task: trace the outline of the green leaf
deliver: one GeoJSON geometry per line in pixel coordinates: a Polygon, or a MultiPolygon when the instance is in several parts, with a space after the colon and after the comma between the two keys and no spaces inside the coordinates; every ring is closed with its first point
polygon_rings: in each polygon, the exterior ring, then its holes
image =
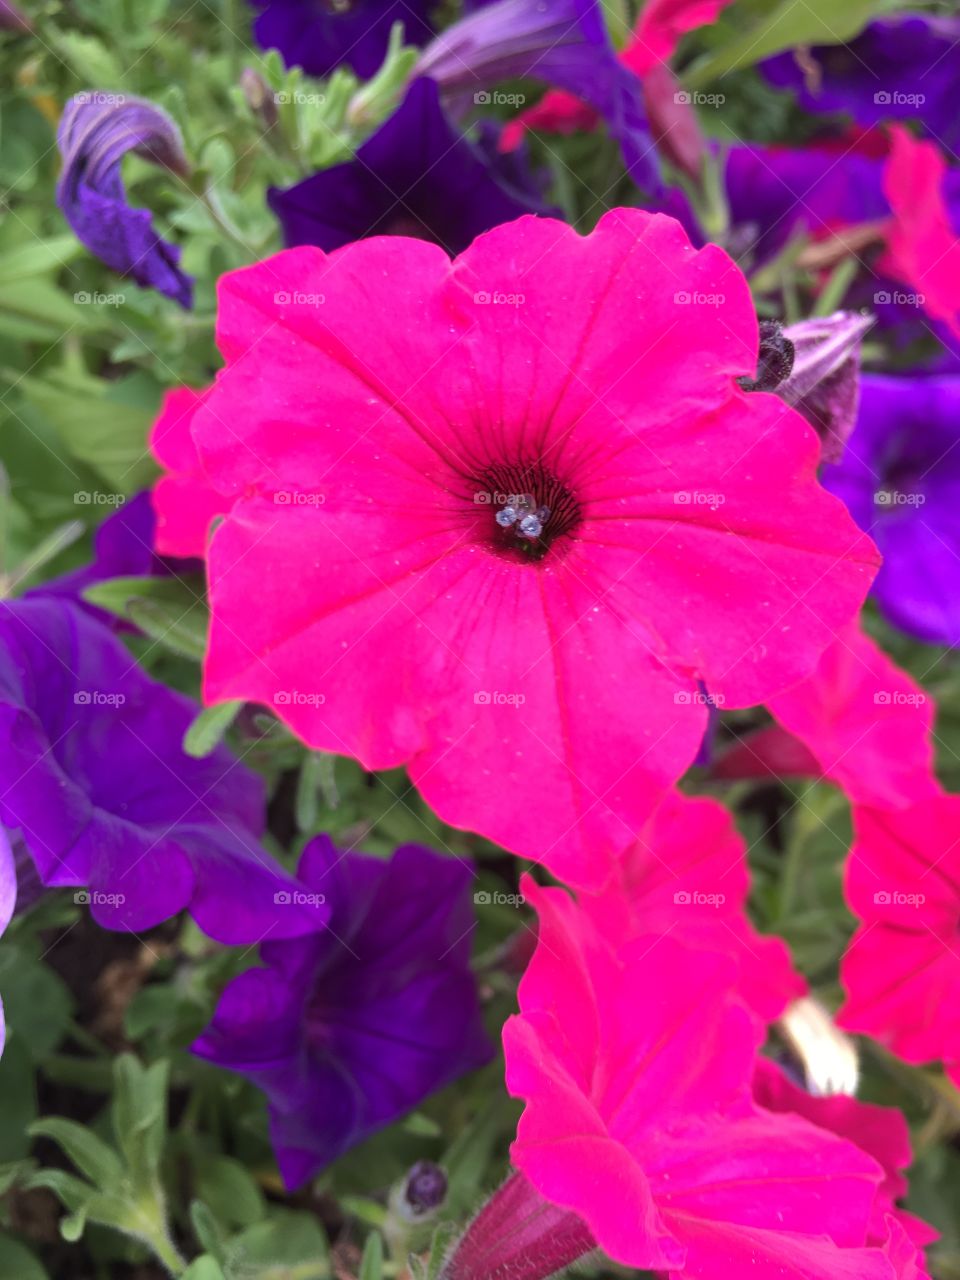
{"type": "Polygon", "coordinates": [[[119,1056],[114,1066],[115,1092],[113,1103],[113,1125],[118,1144],[125,1157],[135,1184],[140,1187],[151,1187],[155,1182],[166,1135],[166,1115],[169,1062],[161,1061],[145,1068],[131,1053],[119,1056]]]}
{"type": "Polygon", "coordinates": [[[0,1234],[0,1280],[49,1280],[48,1273],[36,1257],[22,1244],[8,1236],[0,1234]]]}
{"type": "Polygon", "coordinates": [[[0,1161],[18,1161],[27,1156],[30,1146],[27,1129],[37,1115],[35,1068],[23,1036],[17,1032],[11,1036],[9,1030],[11,1024],[8,1019],[8,1038],[0,1062],[0,1153],[0,1161]]]}
{"type": "Polygon", "coordinates": [[[116,1153],[105,1143],[87,1128],[69,1119],[57,1117],[47,1117],[37,1121],[29,1127],[30,1136],[50,1138],[59,1144],[79,1170],[87,1176],[97,1189],[106,1190],[119,1185],[123,1177],[123,1167],[116,1153]]]}
{"type": "Polygon", "coordinates": [[[40,1060],[55,1049],[67,1031],[73,1007],[73,999],[66,985],[56,973],[22,948],[5,940],[0,947],[0,990],[3,996],[7,1026],[15,1028],[32,1055],[40,1060]]]}
{"type": "Polygon", "coordinates": [[[212,1210],[218,1220],[232,1228],[242,1227],[263,1219],[266,1213],[266,1204],[261,1190],[245,1166],[238,1161],[221,1155],[200,1165],[196,1177],[196,1189],[203,1202],[212,1210]]]}
{"type": "Polygon", "coordinates": [[[208,1255],[204,1255],[194,1260],[183,1274],[180,1280],[224,1280],[224,1274],[216,1259],[208,1255]]]}
{"type": "Polygon", "coordinates": [[[229,1242],[225,1252],[223,1267],[226,1280],[328,1280],[331,1274],[326,1238],[318,1222],[311,1214],[291,1211],[277,1211],[269,1220],[254,1225],[229,1242]]]}
{"type": "MultiPolygon", "coordinates": [[[[885,0],[806,0],[781,0],[772,10],[761,14],[756,22],[740,28],[732,39],[698,61],[682,76],[684,84],[691,88],[699,88],[734,70],[754,64],[771,55],[799,45],[834,45],[851,41],[876,14],[887,7],[885,0]]],[[[728,10],[728,23],[735,31],[737,14],[728,10]]]]}
{"type": "Polygon", "coordinates": [[[375,1232],[367,1236],[358,1276],[358,1280],[382,1280],[383,1272],[383,1247],[382,1238],[379,1233],[375,1232]]]}
{"type": "Polygon", "coordinates": [[[186,581],[174,578],[126,577],[112,579],[92,585],[84,591],[84,598],[97,606],[133,622],[150,637],[175,652],[199,663],[205,654],[208,619],[206,605],[198,591],[194,591],[186,581]]]}
{"type": "Polygon", "coordinates": [[[202,758],[211,754],[220,743],[244,704],[243,700],[233,700],[205,708],[199,713],[186,732],[183,742],[183,747],[186,754],[195,758],[202,758]]]}
{"type": "Polygon", "coordinates": [[[77,258],[84,252],[84,248],[71,233],[41,241],[25,243],[0,254],[0,287],[59,268],[77,258]]]}

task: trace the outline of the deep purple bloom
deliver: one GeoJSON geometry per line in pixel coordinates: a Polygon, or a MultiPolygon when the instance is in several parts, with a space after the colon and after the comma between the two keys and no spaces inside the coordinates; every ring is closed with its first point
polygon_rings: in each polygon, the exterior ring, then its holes
{"type": "Polygon", "coordinates": [[[761,68],[773,85],[795,90],[801,107],[813,113],[846,113],[861,125],[869,126],[889,119],[920,119],[933,137],[954,148],[960,140],[960,115],[957,110],[957,96],[960,83],[960,18],[918,14],[896,14],[871,22],[860,35],[845,45],[817,46],[804,52],[802,63],[792,51],[783,52],[761,64],[761,68]]]}
{"type": "Polygon", "coordinates": [[[329,930],[293,941],[264,943],[261,956],[267,967],[247,970],[226,987],[210,1026],[193,1046],[195,1053],[252,1079],[269,1100],[271,1136],[284,1182],[292,1190],[356,1144],[409,1111],[431,1093],[488,1060],[492,1051],[482,1026],[475,983],[469,965],[473,915],[471,896],[472,870],[462,862],[415,845],[401,846],[389,861],[354,853],[340,854],[326,837],[317,837],[304,850],[299,870],[303,893],[323,895],[334,904],[329,930]]]}
{"type": "Polygon", "coordinates": [[[453,256],[466,248],[476,236],[494,226],[532,212],[550,212],[532,195],[507,188],[479,149],[450,125],[441,108],[436,83],[422,78],[411,85],[401,106],[359,149],[354,160],[321,171],[287,190],[271,190],[268,201],[282,223],[286,247],[313,243],[327,252],[366,236],[389,234],[412,235],[437,242],[453,256]]]}
{"type": "Polygon", "coordinates": [[[193,759],[182,751],[182,737],[199,710],[189,699],[148,678],[118,638],[67,600],[38,597],[0,603],[0,824],[23,841],[45,886],[88,887],[91,913],[103,927],[140,932],[188,908],[201,929],[228,945],[255,942],[266,936],[294,936],[317,927],[319,911],[289,902],[292,880],[259,844],[265,818],[262,782],[221,746],[204,759],[193,759]]]}
{"type": "Polygon", "coordinates": [[[817,240],[845,227],[887,218],[891,213],[882,188],[882,162],[851,150],[816,147],[798,149],[755,146],[732,147],[726,158],[725,183],[732,224],[749,232],[753,255],[758,262],[774,256],[792,237],[804,233],[817,240]]]}
{"type": "Polygon", "coordinates": [[[883,613],[902,630],[930,643],[960,646],[960,377],[897,377],[865,374],[861,379],[860,413],[841,464],[824,469],[823,484],[845,501],[857,523],[875,539],[884,559],[874,585],[874,594],[883,613]]]}
{"type": "MultiPolygon", "coordinates": [[[[17,895],[17,869],[11,843],[5,831],[0,826],[0,936],[4,932],[12,917],[16,905],[17,895]]],[[[5,1041],[5,1025],[2,1001],[0,999],[0,1053],[2,1053],[5,1041]]]]}
{"type": "Polygon", "coordinates": [[[159,556],[153,548],[156,519],[149,491],[143,491],[123,504],[98,526],[93,538],[93,558],[89,563],[31,589],[29,595],[56,595],[73,600],[93,616],[115,629],[130,630],[130,626],[105,611],[84,601],[83,592],[90,586],[116,577],[163,577],[178,573],[202,573],[202,562],[198,560],[175,560],[159,556]]]}
{"type": "Polygon", "coordinates": [[[16,5],[7,0],[0,0],[0,30],[7,29],[21,31],[31,31],[31,24],[29,20],[16,5]]]}
{"type": "Polygon", "coordinates": [[[436,79],[445,95],[483,101],[478,95],[504,80],[530,78],[572,93],[600,113],[612,135],[620,145],[627,168],[638,185],[652,195],[663,190],[639,77],[618,61],[598,0],[497,0],[451,25],[426,48],[417,67],[419,73],[436,79]]]}
{"type": "Polygon", "coordinates": [[[57,189],[57,202],[71,228],[84,245],[114,271],[133,278],[141,286],[152,287],[188,309],[192,304],[192,279],[179,268],[180,248],[160,238],[154,230],[150,211],[132,207],[127,201],[121,170],[122,156],[132,151],[180,175],[189,172],[181,137],[175,122],[155,104],[143,99],[117,94],[90,92],[76,95],[66,104],[58,129],[58,144],[62,157],[62,170],[57,189]]]}
{"type": "Polygon", "coordinates": [[[386,54],[392,25],[399,21],[404,25],[404,40],[407,45],[423,45],[433,33],[427,17],[437,0],[250,0],[261,11],[254,24],[254,34],[261,48],[277,48],[288,66],[301,66],[308,75],[323,77],[342,64],[350,65],[361,79],[371,78],[381,65],[386,54]]]}

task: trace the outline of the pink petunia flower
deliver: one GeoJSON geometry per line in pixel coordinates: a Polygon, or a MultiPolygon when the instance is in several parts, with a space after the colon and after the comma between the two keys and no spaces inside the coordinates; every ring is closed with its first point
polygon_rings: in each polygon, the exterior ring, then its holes
{"type": "Polygon", "coordinates": [[[767,707],[780,725],[745,737],[715,762],[714,774],[723,778],[749,777],[776,772],[826,777],[842,788],[854,804],[903,809],[940,792],[933,770],[932,729],[934,703],[908,674],[900,668],[853,622],[827,647],[813,675],[768,700],[767,707]]]}
{"type": "Polygon", "coordinates": [[[666,61],[672,57],[682,37],[695,29],[714,23],[731,0],[646,0],[636,26],[630,54],[624,61],[639,75],[643,75],[657,63],[666,61]]]}
{"type": "Polygon", "coordinates": [[[230,504],[211,485],[204,474],[191,434],[191,425],[197,410],[205,401],[208,392],[183,387],[167,392],[151,433],[150,446],[157,461],[166,472],[155,484],[151,497],[157,518],[154,545],[158,554],[182,557],[205,557],[210,522],[225,511],[230,504]]]}
{"type": "Polygon", "coordinates": [[[520,1013],[504,1026],[508,1090],[527,1102],[512,1150],[513,1162],[541,1197],[583,1221],[605,1253],[626,1266],[663,1272],[674,1280],[719,1280],[748,1275],[764,1280],[796,1275],[808,1280],[892,1280],[882,1250],[866,1247],[871,1211],[884,1173],[874,1159],[854,1145],[794,1115],[773,1115],[752,1099],[752,1076],[763,1029],[733,994],[734,971],[726,957],[687,949],[670,938],[625,943],[596,927],[562,890],[542,890],[526,879],[522,888],[540,915],[539,946],[519,989],[520,1013]]]}
{"type": "Polygon", "coordinates": [[[767,1022],[780,1016],[789,1002],[807,993],[807,983],[793,967],[783,940],[758,934],[747,917],[745,905],[750,886],[745,844],[726,808],[708,797],[690,798],[677,791],[670,793],[633,844],[615,860],[613,877],[600,893],[579,895],[583,912],[603,931],[617,937],[667,937],[702,950],[730,954],[739,965],[741,997],[767,1022]]]}
{"type": "Polygon", "coordinates": [[[910,1063],[922,1063],[942,1059],[951,1078],[960,1084],[960,797],[943,793],[906,810],[888,811],[865,808],[854,809],[854,841],[846,872],[845,894],[852,911],[862,922],[841,962],[841,979],[847,997],[837,1021],[848,1030],[868,1034],[910,1063]]]}
{"type": "Polygon", "coordinates": [[[929,315],[946,323],[955,335],[960,335],[960,240],[953,227],[944,195],[943,184],[948,171],[946,160],[935,142],[915,138],[903,125],[891,124],[891,147],[884,171],[883,187],[894,217],[886,232],[886,251],[877,268],[916,292],[929,315]]]}
{"type": "MultiPolygon", "coordinates": [[[[890,1217],[894,1218],[913,1244],[916,1265],[923,1266],[922,1247],[938,1238],[938,1232],[926,1222],[899,1208],[897,1202],[906,1194],[908,1186],[904,1171],[909,1167],[912,1157],[909,1128],[903,1113],[896,1109],[861,1102],[850,1096],[816,1097],[794,1084],[780,1067],[768,1059],[759,1057],[754,1083],[755,1098],[764,1109],[778,1113],[798,1114],[819,1127],[854,1143],[878,1162],[885,1174],[874,1201],[868,1233],[868,1242],[898,1254],[901,1248],[898,1234],[891,1229],[890,1217]]],[[[903,1280],[900,1266],[896,1273],[903,1280]]]]}
{"type": "Polygon", "coordinates": [[[875,548],[814,478],[819,442],[804,421],[774,397],[741,392],[735,378],[756,368],[757,325],[746,280],[721,249],[693,250],[677,222],[635,210],[614,210],[586,237],[551,219],[523,218],[482,235],[453,264],[437,246],[401,237],[368,239],[333,252],[301,247],[221,280],[218,339],[227,364],[192,423],[202,468],[221,494],[239,498],[212,538],[208,556],[213,620],[204,686],[208,701],[243,698],[267,703],[312,747],[355,756],[370,770],[409,765],[411,778],[441,817],[543,862],[573,884],[599,886],[607,876],[606,854],[629,845],[659,799],[694,759],[708,715],[698,680],[729,707],[752,705],[807,674],[837,629],[856,613],[874,572],[875,548]]]}

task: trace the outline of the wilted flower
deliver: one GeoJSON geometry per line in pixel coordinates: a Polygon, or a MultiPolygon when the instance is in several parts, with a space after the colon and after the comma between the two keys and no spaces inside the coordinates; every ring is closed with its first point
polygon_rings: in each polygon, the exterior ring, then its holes
{"type": "Polygon", "coordinates": [[[822,441],[822,459],[826,464],[839,461],[856,421],[859,404],[861,340],[874,322],[872,316],[848,312],[837,312],[830,316],[801,321],[784,329],[784,336],[792,343],[793,357],[789,373],[776,389],[782,400],[798,409],[817,431],[822,441]]]}
{"type": "Polygon", "coordinates": [[[481,94],[503,80],[528,77],[566,91],[595,109],[606,123],[612,137],[620,144],[626,166],[637,184],[651,193],[662,189],[639,78],[619,61],[609,35],[600,0],[495,0],[451,25],[426,48],[417,66],[418,73],[436,79],[445,95],[481,94]]]}
{"type": "Polygon", "coordinates": [[[150,101],[121,94],[90,92],[76,95],[66,104],[57,133],[63,166],[57,190],[57,201],[72,229],[85,246],[116,272],[133,278],[141,286],[154,288],[189,309],[192,304],[192,281],[179,267],[180,248],[160,238],[153,228],[151,212],[128,204],[121,174],[122,156],[132,151],[180,175],[188,173],[188,167],[179,130],[172,118],[150,101]]]}
{"type": "Polygon", "coordinates": [[[479,233],[530,212],[548,212],[533,192],[510,188],[480,148],[451,127],[441,108],[436,84],[426,78],[413,82],[399,108],[358,150],[353,160],[323,170],[285,190],[271,189],[268,200],[281,221],[287,246],[314,244],[328,251],[370,235],[405,234],[435,241],[451,253],[462,252],[479,233]]]}
{"type": "Polygon", "coordinates": [[[266,703],[314,748],[352,754],[372,769],[409,764],[413,780],[440,816],[540,860],[579,886],[604,883],[610,852],[624,848],[697,753],[708,715],[700,681],[728,707],[750,706],[808,673],[837,628],[856,612],[872,575],[874,549],[815,481],[818,442],[801,418],[773,397],[743,394],[734,381],[755,363],[757,319],[744,278],[718,248],[694,252],[677,223],[634,210],[615,210],[586,238],[553,219],[524,218],[481,235],[453,264],[437,246],[398,237],[371,238],[333,252],[297,249],[222,279],[219,333],[226,364],[191,428],[207,478],[233,505],[211,541],[208,558],[213,614],[205,683],[208,700],[246,698],[266,703]],[[277,689],[315,693],[277,700],[277,689]]]}
{"type": "Polygon", "coordinates": [[[482,1026],[475,983],[469,966],[473,919],[471,866],[416,845],[401,846],[389,860],[337,851],[326,837],[318,837],[305,848],[299,868],[298,896],[333,902],[329,929],[305,938],[263,944],[264,967],[246,970],[225,989],[210,1026],[193,1046],[194,1053],[248,1077],[264,1091],[270,1104],[271,1137],[284,1181],[293,1189],[356,1144],[409,1111],[431,1093],[486,1062],[493,1052],[482,1026]]]}

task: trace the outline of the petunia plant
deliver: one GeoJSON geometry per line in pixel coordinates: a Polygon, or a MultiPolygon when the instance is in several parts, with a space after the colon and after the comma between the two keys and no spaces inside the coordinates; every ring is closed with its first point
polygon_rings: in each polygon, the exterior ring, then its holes
{"type": "Polygon", "coordinates": [[[0,6],[0,1198],[0,1276],[18,1280],[537,1280],[570,1272],[597,1280],[955,1280],[960,1273],[960,692],[955,473],[960,450],[960,156],[956,152],[957,17],[948,5],[747,0],[210,0],[24,0],[0,6]]]}

